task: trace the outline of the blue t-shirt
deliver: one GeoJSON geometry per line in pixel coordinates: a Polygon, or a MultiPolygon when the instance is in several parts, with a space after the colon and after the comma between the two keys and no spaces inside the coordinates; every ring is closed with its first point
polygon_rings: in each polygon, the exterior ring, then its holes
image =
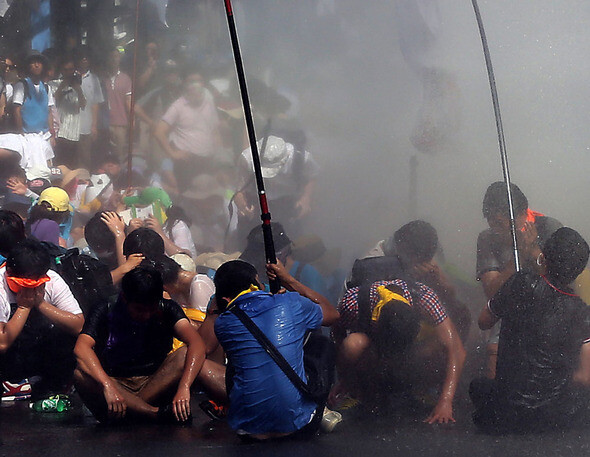
{"type": "MultiPolygon", "coordinates": [[[[215,322],[215,333],[235,370],[233,387],[229,395],[230,403],[228,418],[229,425],[235,430],[242,430],[251,434],[278,433],[291,433],[308,424],[316,407],[314,403],[302,395],[234,314],[224,311],[215,322]]],[[[302,379],[306,380],[303,362],[303,345],[306,332],[320,327],[323,317],[320,306],[297,293],[291,292],[275,295],[262,291],[256,291],[240,297],[234,303],[245,311],[254,322],[277,348],[302,379]]]]}
{"type": "Polygon", "coordinates": [[[295,261],[290,269],[289,273],[304,285],[317,292],[325,296],[327,295],[327,289],[325,280],[315,267],[309,264],[305,264],[301,269],[299,261],[295,261]]]}

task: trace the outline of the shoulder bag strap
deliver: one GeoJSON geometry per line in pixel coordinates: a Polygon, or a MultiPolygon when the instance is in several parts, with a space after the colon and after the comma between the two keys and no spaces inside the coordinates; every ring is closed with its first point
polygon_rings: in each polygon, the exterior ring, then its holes
{"type": "Polygon", "coordinates": [[[230,310],[242,323],[279,367],[295,387],[299,389],[304,394],[311,397],[312,395],[308,387],[283,356],[260,329],[244,311],[237,306],[233,306],[230,310]]]}

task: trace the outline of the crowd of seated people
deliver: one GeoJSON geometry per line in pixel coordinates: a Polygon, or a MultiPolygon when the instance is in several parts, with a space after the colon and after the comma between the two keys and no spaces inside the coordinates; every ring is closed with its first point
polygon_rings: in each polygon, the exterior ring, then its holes
{"type": "MultiPolygon", "coordinates": [[[[456,397],[468,395],[461,381],[471,320],[469,307],[461,301],[453,277],[441,262],[437,231],[429,223],[419,220],[406,223],[364,257],[356,260],[345,282],[336,263],[331,273],[341,280],[341,291],[334,296],[328,286],[333,279],[304,248],[310,237],[292,241],[280,223],[272,223],[278,263],[266,264],[261,226],[252,229],[240,253],[195,253],[175,245],[152,213],[142,222],[115,211],[96,211],[76,233],[76,215],[66,190],[52,185],[33,199],[24,215],[0,208],[0,348],[4,401],[19,399],[40,400],[58,395],[77,395],[100,423],[115,424],[121,421],[190,424],[195,413],[226,421],[242,440],[249,442],[311,436],[320,431],[331,431],[346,409],[361,408],[375,414],[402,407],[401,398],[422,406],[423,420],[429,424],[455,422],[456,397]],[[194,411],[190,401],[198,396],[202,411],[194,411]],[[269,291],[275,280],[282,285],[278,294],[269,291]],[[321,326],[332,327],[331,332],[320,332],[321,326]]],[[[478,236],[477,275],[489,300],[482,306],[477,322],[483,331],[502,323],[496,345],[485,366],[485,377],[472,380],[468,393],[474,405],[474,424],[492,432],[525,432],[586,423],[590,390],[590,310],[578,292],[586,270],[590,249],[578,232],[529,209],[522,191],[513,184],[517,230],[522,268],[515,272],[510,241],[510,224],[502,182],[490,185],[483,200],[483,214],[491,227],[478,236]]],[[[132,198],[174,209],[166,192],[148,187],[132,198]]],[[[183,221],[183,210],[176,210],[177,220],[183,221]]]]}
{"type": "Polygon", "coordinates": [[[112,425],[120,421],[189,424],[197,412],[190,408],[198,390],[202,413],[225,422],[246,442],[310,436],[321,430],[330,431],[349,407],[380,414],[405,402],[422,405],[422,419],[429,424],[456,422],[456,398],[469,395],[473,401],[475,425],[491,432],[528,431],[585,422],[590,382],[590,320],[587,280],[588,245],[576,231],[530,208],[522,191],[513,184],[514,222],[521,268],[516,272],[506,186],[501,181],[488,186],[481,210],[489,226],[477,239],[477,273],[487,304],[466,302],[456,275],[443,259],[436,228],[422,220],[405,222],[347,270],[334,249],[327,249],[320,238],[305,232],[305,219],[311,210],[318,165],[306,146],[305,134],[286,123],[266,133],[260,163],[276,222],[271,223],[278,263],[266,264],[262,230],[255,220],[256,191],[252,161],[240,119],[236,120],[231,66],[213,71],[175,53],[163,57],[156,42],[149,42],[140,57],[142,71],[133,95],[126,57],[118,47],[97,52],[83,46],[66,53],[32,51],[18,60],[5,55],[0,64],[0,370],[4,400],[41,400],[57,395],[77,395],[98,421],[112,425]],[[472,380],[468,393],[462,381],[472,320],[470,312],[478,309],[478,327],[488,332],[485,377],[472,380]],[[139,135],[128,135],[131,117],[137,116],[139,135]],[[277,294],[270,291],[276,281],[282,286],[277,294]],[[131,113],[131,96],[138,102],[131,113]]]}

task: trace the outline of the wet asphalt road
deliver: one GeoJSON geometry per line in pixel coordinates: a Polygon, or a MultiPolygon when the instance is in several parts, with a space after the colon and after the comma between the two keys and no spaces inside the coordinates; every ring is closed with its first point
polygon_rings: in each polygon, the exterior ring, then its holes
{"type": "Polygon", "coordinates": [[[469,403],[460,398],[456,408],[457,423],[449,426],[434,426],[421,423],[422,412],[402,417],[394,413],[379,417],[356,410],[344,412],[344,420],[333,433],[306,442],[298,441],[275,442],[259,444],[242,444],[224,423],[214,423],[198,410],[196,398],[194,402],[194,423],[189,427],[143,425],[108,427],[97,425],[93,418],[84,416],[78,400],[74,402],[74,409],[64,414],[37,413],[29,410],[26,402],[2,403],[0,434],[4,444],[0,448],[0,456],[53,456],[68,457],[101,456],[205,456],[209,457],[236,456],[332,457],[351,456],[357,457],[398,456],[578,456],[587,455],[590,450],[590,429],[575,430],[524,436],[512,435],[499,437],[480,434],[471,423],[469,403]]]}

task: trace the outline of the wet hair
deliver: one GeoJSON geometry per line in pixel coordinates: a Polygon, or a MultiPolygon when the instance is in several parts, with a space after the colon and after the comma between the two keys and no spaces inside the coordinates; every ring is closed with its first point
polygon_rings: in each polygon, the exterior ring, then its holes
{"type": "Polygon", "coordinates": [[[24,224],[19,215],[14,212],[2,209],[0,211],[0,255],[7,256],[13,248],[26,238],[24,224]]]}
{"type": "MultiPolygon", "coordinates": [[[[509,217],[510,212],[507,198],[506,185],[502,180],[491,184],[486,191],[483,201],[482,210],[484,218],[488,219],[488,218],[496,213],[509,217]]],[[[516,184],[511,183],[511,190],[515,215],[523,214],[527,210],[529,205],[526,197],[516,184]]]]}
{"type": "Polygon", "coordinates": [[[242,260],[232,260],[221,265],[214,276],[214,282],[218,307],[222,310],[225,309],[223,297],[234,298],[241,292],[249,288],[252,284],[257,285],[257,271],[254,266],[242,260]]]}
{"type": "Polygon", "coordinates": [[[110,251],[114,252],[116,249],[116,240],[114,235],[103,220],[100,217],[105,213],[101,212],[97,212],[86,224],[84,228],[84,232],[85,238],[88,244],[93,251],[98,252],[110,251]]]}
{"type": "Polygon", "coordinates": [[[40,242],[28,239],[21,242],[15,247],[12,250],[8,256],[6,262],[7,269],[10,269],[10,274],[16,277],[35,279],[39,278],[46,274],[50,267],[50,256],[48,251],[40,242]]]}
{"type": "Polygon", "coordinates": [[[157,259],[165,254],[165,247],[164,242],[161,236],[153,230],[145,227],[141,227],[128,234],[123,245],[123,253],[126,257],[132,254],[142,254],[149,259],[157,259]]]}
{"type": "Polygon", "coordinates": [[[416,256],[418,262],[423,262],[432,260],[438,247],[438,239],[437,232],[431,224],[421,220],[415,220],[406,224],[394,233],[394,240],[397,248],[403,247],[403,250],[416,256]]]}
{"type": "Polygon", "coordinates": [[[562,227],[553,233],[544,244],[542,250],[546,262],[547,274],[555,284],[564,286],[569,284],[575,280],[581,273],[587,265],[590,251],[589,247],[587,243],[578,232],[568,227],[562,227]]]}
{"type": "Polygon", "coordinates": [[[379,354],[383,356],[402,353],[411,345],[418,335],[420,328],[420,316],[416,309],[401,301],[396,300],[392,300],[384,305],[372,333],[372,339],[379,354]]]}
{"type": "Polygon", "coordinates": [[[148,307],[156,306],[162,298],[163,294],[163,287],[162,276],[156,269],[147,267],[140,266],[125,274],[122,279],[121,285],[124,298],[128,302],[144,305],[148,307]]]}
{"type": "Polygon", "coordinates": [[[175,283],[177,279],[180,272],[182,268],[177,262],[170,258],[166,256],[162,256],[154,261],[154,267],[160,272],[164,284],[170,284],[175,283]]]}

